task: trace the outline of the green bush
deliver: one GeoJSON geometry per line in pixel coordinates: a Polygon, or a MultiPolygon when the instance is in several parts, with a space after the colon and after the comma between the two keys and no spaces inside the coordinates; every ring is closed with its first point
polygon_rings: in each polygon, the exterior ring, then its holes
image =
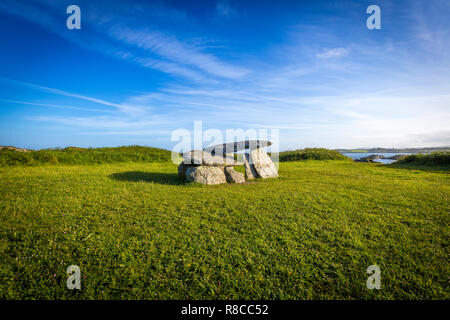
{"type": "Polygon", "coordinates": [[[351,159],[343,155],[337,151],[323,148],[307,148],[300,150],[280,152],[279,157],[280,162],[292,161],[311,160],[349,160],[351,159]]]}
{"type": "Polygon", "coordinates": [[[436,152],[425,154],[413,154],[406,157],[396,162],[396,164],[420,165],[433,166],[450,166],[450,152],[436,152]]]}
{"type": "Polygon", "coordinates": [[[14,150],[0,150],[0,167],[22,165],[29,166],[45,164],[91,164],[112,163],[135,162],[166,162],[171,160],[171,152],[167,150],[155,148],[139,146],[120,146],[122,147],[104,148],[90,148],[86,149],[74,147],[70,147],[63,149],[46,149],[34,151],[22,152],[14,150]]]}

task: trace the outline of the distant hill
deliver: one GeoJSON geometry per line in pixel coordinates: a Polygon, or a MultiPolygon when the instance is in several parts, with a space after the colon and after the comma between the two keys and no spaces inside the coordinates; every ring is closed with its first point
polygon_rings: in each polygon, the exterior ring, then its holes
{"type": "Polygon", "coordinates": [[[29,150],[24,148],[20,148],[12,146],[0,146],[0,150],[12,150],[20,152],[28,152],[29,150]]]}
{"type": "Polygon", "coordinates": [[[171,160],[171,152],[167,150],[157,148],[138,146],[120,146],[122,147],[100,148],[83,148],[75,147],[35,150],[26,150],[25,152],[19,148],[10,147],[6,148],[0,148],[0,166],[4,167],[7,166],[24,165],[28,166],[44,164],[92,164],[111,163],[134,162],[166,162],[171,160]]]}
{"type": "Polygon", "coordinates": [[[450,151],[450,147],[426,147],[424,148],[398,148],[400,149],[392,148],[377,148],[365,149],[361,148],[355,149],[334,149],[337,151],[343,153],[428,153],[440,151],[450,151]]]}

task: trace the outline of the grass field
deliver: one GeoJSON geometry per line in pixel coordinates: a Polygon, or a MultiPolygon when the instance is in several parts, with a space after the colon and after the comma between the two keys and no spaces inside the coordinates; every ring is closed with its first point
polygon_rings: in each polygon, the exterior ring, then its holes
{"type": "Polygon", "coordinates": [[[450,186],[449,171],[418,170],[343,161],[304,161],[280,163],[279,179],[260,180],[243,185],[227,185],[209,186],[185,184],[178,179],[176,165],[163,163],[128,163],[122,164],[37,166],[0,168],[0,298],[7,299],[318,299],[450,299],[449,277],[449,204],[450,186]],[[70,291],[66,287],[66,268],[73,264],[81,267],[82,289],[70,291]],[[381,290],[366,289],[367,266],[378,264],[381,270],[381,290]]]}

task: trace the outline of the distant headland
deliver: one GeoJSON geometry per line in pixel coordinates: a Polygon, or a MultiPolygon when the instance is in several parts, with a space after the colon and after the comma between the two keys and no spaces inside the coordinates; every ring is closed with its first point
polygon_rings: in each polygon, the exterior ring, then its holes
{"type": "Polygon", "coordinates": [[[346,149],[334,149],[337,151],[341,153],[428,153],[440,151],[450,151],[450,147],[448,146],[446,147],[435,147],[413,148],[378,148],[380,147],[375,148],[365,149],[366,148],[346,149]]]}

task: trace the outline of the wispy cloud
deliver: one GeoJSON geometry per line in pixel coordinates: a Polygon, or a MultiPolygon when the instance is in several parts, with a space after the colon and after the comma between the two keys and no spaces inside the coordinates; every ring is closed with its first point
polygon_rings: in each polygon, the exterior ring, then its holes
{"type": "Polygon", "coordinates": [[[28,105],[44,107],[61,109],[76,110],[94,112],[103,112],[110,113],[114,111],[110,110],[98,109],[77,107],[64,105],[59,105],[44,103],[29,102],[25,101],[4,100],[0,100],[0,102],[4,102],[18,104],[28,105]]]}
{"type": "Polygon", "coordinates": [[[221,60],[213,54],[203,52],[203,45],[197,45],[198,37],[194,37],[190,40],[180,41],[174,36],[158,30],[148,29],[138,25],[124,13],[132,11],[133,15],[144,16],[148,12],[148,18],[157,22],[161,18],[169,21],[182,19],[186,17],[185,13],[157,3],[149,4],[141,3],[128,6],[121,2],[111,3],[105,10],[92,7],[96,4],[82,1],[82,8],[90,8],[90,10],[83,10],[83,26],[92,30],[82,37],[74,33],[67,33],[60,25],[58,18],[60,7],[57,2],[46,0],[41,5],[20,0],[14,1],[6,0],[0,4],[0,10],[13,14],[37,24],[82,47],[120,59],[139,64],[139,65],[166,73],[172,76],[184,78],[196,81],[215,81],[214,78],[223,78],[234,79],[241,78],[248,74],[249,70],[243,67],[235,66],[221,60]],[[124,15],[119,25],[113,18],[117,11],[124,15]],[[115,42],[108,41],[109,36],[118,41],[115,42]],[[130,45],[134,46],[132,51],[130,45]],[[101,11],[101,16],[97,13],[101,11]]]}
{"type": "MultiPolygon", "coordinates": [[[[270,39],[263,51],[251,56],[236,50],[237,59],[230,59],[226,50],[208,47],[201,35],[188,35],[132,21],[125,16],[118,25],[111,10],[103,15],[101,10],[87,10],[83,12],[97,12],[97,17],[88,17],[83,23],[92,27],[86,42],[57,31],[60,36],[88,49],[170,75],[169,80],[160,81],[132,95],[128,92],[119,99],[76,93],[31,83],[9,80],[17,84],[62,97],[72,98],[108,108],[110,114],[104,114],[67,117],[52,114],[32,117],[35,121],[68,126],[116,137],[123,135],[137,136],[162,135],[170,136],[171,130],[182,127],[190,129],[194,120],[204,120],[204,127],[225,128],[280,128],[282,149],[310,146],[341,147],[381,146],[415,146],[450,144],[448,133],[450,95],[450,80],[446,38],[450,29],[433,30],[433,23],[420,12],[415,20],[421,23],[408,30],[400,41],[387,37],[380,41],[374,41],[375,33],[348,37],[347,30],[330,31],[327,24],[305,24],[290,27],[283,36],[283,43],[270,39]],[[433,60],[438,55],[439,63],[433,60]]],[[[45,18],[39,17],[40,7],[34,5],[28,18],[24,1],[12,9],[16,2],[11,2],[10,12],[30,20],[35,19],[52,33],[52,11],[42,10],[45,18]]],[[[220,1],[216,5],[217,14],[225,18],[236,18],[239,14],[228,2],[220,1]]],[[[21,98],[13,102],[41,106],[70,108],[71,101],[68,106],[38,101],[25,101],[21,98]]],[[[168,15],[181,20],[188,18],[186,13],[166,8],[168,15]]],[[[132,13],[144,17],[147,6],[142,4],[132,13]]],[[[127,10],[125,5],[116,5],[116,1],[110,6],[127,10]]]]}
{"type": "Polygon", "coordinates": [[[158,68],[172,72],[175,70],[182,70],[185,76],[187,68],[192,68],[205,72],[210,75],[226,78],[239,78],[247,74],[248,70],[230,65],[220,61],[213,55],[204,53],[199,49],[193,45],[189,45],[178,40],[172,36],[168,36],[160,32],[148,31],[150,30],[140,31],[119,27],[113,27],[110,34],[113,38],[146,50],[163,60],[159,61],[147,58],[138,58],[138,62],[142,63],[146,66],[158,68]]]}
{"type": "Polygon", "coordinates": [[[428,144],[443,146],[450,146],[450,131],[448,130],[437,130],[431,132],[417,133],[412,135],[412,139],[415,139],[417,144],[428,144]]]}
{"type": "Polygon", "coordinates": [[[164,136],[166,137],[171,135],[172,131],[173,130],[123,130],[121,131],[111,131],[89,132],[84,132],[81,134],[86,135],[104,135],[123,136],[141,136],[146,137],[164,136]]]}
{"type": "Polygon", "coordinates": [[[83,127],[101,129],[123,129],[146,128],[158,125],[160,125],[165,122],[158,116],[151,117],[147,117],[144,119],[138,120],[134,118],[125,118],[117,116],[107,117],[103,116],[85,117],[68,117],[46,116],[36,116],[32,117],[29,117],[30,120],[41,121],[73,126],[74,127],[83,127]]]}
{"type": "Polygon", "coordinates": [[[0,80],[9,82],[17,85],[24,86],[46,92],[61,96],[71,97],[110,107],[114,107],[123,112],[133,114],[138,114],[143,112],[142,106],[137,106],[125,104],[120,104],[111,102],[101,99],[84,95],[77,94],[62,90],[48,87],[27,82],[1,77],[0,76],[0,80]]]}
{"type": "MultiPolygon", "coordinates": [[[[192,80],[198,82],[207,81],[207,78],[200,73],[196,71],[189,68],[184,67],[176,63],[165,61],[160,60],[146,57],[147,58],[141,57],[133,57],[131,60],[136,63],[145,67],[160,71],[171,75],[176,77],[180,77],[192,80]]],[[[213,79],[209,81],[214,81],[213,79]]]]}
{"type": "Polygon", "coordinates": [[[223,17],[231,19],[231,18],[235,18],[239,17],[239,13],[235,8],[231,7],[231,6],[228,2],[224,1],[219,1],[216,6],[216,10],[218,15],[223,17]]]}
{"type": "Polygon", "coordinates": [[[348,55],[349,52],[350,51],[344,48],[333,48],[331,49],[326,49],[322,52],[317,54],[316,57],[322,59],[338,58],[341,57],[348,55]]]}

